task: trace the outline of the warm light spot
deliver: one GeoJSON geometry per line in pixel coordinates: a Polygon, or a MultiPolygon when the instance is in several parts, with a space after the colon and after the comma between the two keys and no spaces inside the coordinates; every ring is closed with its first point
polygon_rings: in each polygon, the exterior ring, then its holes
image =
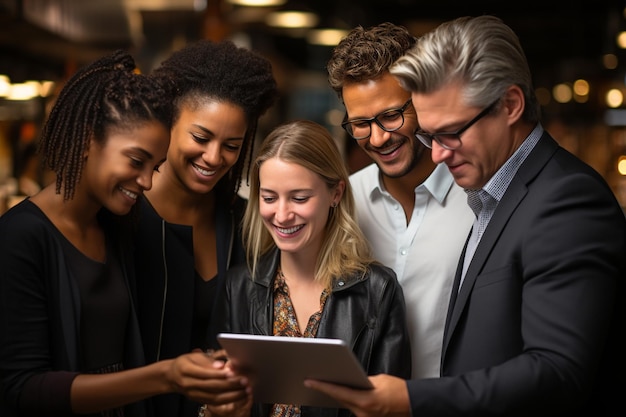
{"type": "Polygon", "coordinates": [[[43,80],[45,81],[41,81],[39,91],[39,95],[43,97],[47,97],[51,95],[54,91],[55,83],[52,81],[43,80]]]}
{"type": "Polygon", "coordinates": [[[626,156],[623,155],[619,157],[617,167],[618,171],[620,175],[626,176],[626,156]]]}
{"type": "Polygon", "coordinates": [[[621,31],[617,36],[617,37],[616,41],[618,46],[623,49],[626,49],[626,31],[621,31]]]}
{"type": "Polygon", "coordinates": [[[10,90],[10,80],[8,76],[4,75],[0,75],[0,97],[5,97],[9,94],[10,90]]]}
{"type": "Polygon", "coordinates": [[[552,94],[555,100],[560,103],[566,103],[572,100],[572,91],[569,85],[565,84],[566,83],[562,83],[557,85],[553,89],[552,94]]]}
{"type": "Polygon", "coordinates": [[[288,0],[227,0],[227,2],[234,5],[245,6],[259,7],[278,6],[283,5],[288,0]]]}
{"type": "Polygon", "coordinates": [[[38,82],[28,81],[30,82],[11,84],[9,93],[6,98],[9,100],[29,100],[35,97],[39,96],[39,89],[40,87],[38,82]]]}
{"type": "Polygon", "coordinates": [[[285,28],[309,28],[317,25],[319,18],[315,13],[292,11],[286,11],[282,12],[278,12],[270,13],[267,17],[266,22],[269,26],[285,28]]]}
{"type": "Polygon", "coordinates": [[[315,45],[328,46],[335,46],[348,34],[348,30],[332,29],[318,29],[316,30],[311,30],[307,35],[307,41],[311,44],[315,45]]]}
{"type": "Polygon", "coordinates": [[[618,89],[612,89],[607,92],[606,97],[606,103],[608,107],[615,108],[621,106],[623,102],[623,96],[622,92],[618,89]]]}
{"type": "Polygon", "coordinates": [[[575,81],[573,85],[573,89],[575,94],[581,96],[585,96],[589,94],[589,90],[590,88],[589,84],[586,80],[582,79],[580,79],[575,81]]]}

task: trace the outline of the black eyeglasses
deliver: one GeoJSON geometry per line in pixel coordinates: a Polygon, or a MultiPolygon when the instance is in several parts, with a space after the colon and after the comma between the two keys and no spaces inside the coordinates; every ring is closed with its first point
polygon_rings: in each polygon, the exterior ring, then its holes
{"type": "Polygon", "coordinates": [[[414,132],[416,138],[420,140],[427,148],[432,148],[432,141],[435,140],[442,148],[449,150],[455,150],[461,146],[461,135],[474,124],[494,109],[499,100],[498,99],[479,113],[479,114],[458,130],[454,132],[447,132],[429,133],[422,131],[419,129],[414,132]]]}
{"type": "Polygon", "coordinates": [[[351,137],[357,140],[361,140],[370,137],[371,133],[371,123],[374,122],[384,131],[391,132],[398,130],[404,125],[404,112],[412,101],[410,98],[402,107],[395,109],[388,109],[371,118],[366,118],[350,120],[347,120],[347,113],[341,125],[351,137]]]}

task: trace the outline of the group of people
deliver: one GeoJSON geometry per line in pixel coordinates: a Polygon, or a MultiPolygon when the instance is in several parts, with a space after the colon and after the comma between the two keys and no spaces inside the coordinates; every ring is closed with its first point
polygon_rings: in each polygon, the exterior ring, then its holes
{"type": "Polygon", "coordinates": [[[94,415],[137,417],[254,416],[598,416],[614,414],[624,385],[624,302],[620,302],[626,276],[626,218],[609,187],[599,174],[564,149],[543,128],[528,65],[516,34],[496,16],[479,16],[454,19],[418,38],[391,22],[352,30],[334,49],[327,66],[330,85],[345,106],[344,130],[372,158],[372,164],[351,175],[332,135],[319,124],[304,120],[288,121],[274,128],[254,151],[259,119],[274,105],[279,93],[268,59],[228,42],[198,41],[176,52],[148,74],[137,73],[132,56],[120,50],[81,69],[62,88],[39,139],[43,164],[56,174],[56,180],[0,217],[0,415],[9,417],[94,415]],[[255,403],[246,373],[204,350],[219,348],[215,335],[221,332],[343,339],[351,348],[375,387],[365,391],[311,379],[302,383],[336,399],[343,408],[255,403]],[[247,200],[237,193],[244,180],[250,185],[247,200]]]}

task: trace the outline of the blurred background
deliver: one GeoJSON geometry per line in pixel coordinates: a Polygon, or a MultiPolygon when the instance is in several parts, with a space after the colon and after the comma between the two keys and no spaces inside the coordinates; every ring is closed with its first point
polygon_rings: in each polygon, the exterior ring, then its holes
{"type": "Polygon", "coordinates": [[[35,152],[38,135],[55,95],[77,68],[119,48],[128,49],[135,57],[142,72],[149,72],[172,52],[197,39],[232,40],[239,45],[255,50],[271,60],[281,93],[279,103],[260,121],[259,140],[278,123],[297,118],[311,119],[329,128],[343,151],[351,171],[355,171],[369,162],[339,126],[344,113],[343,107],[327,83],[325,66],[333,47],[353,27],[359,25],[366,27],[387,21],[402,25],[418,36],[446,20],[465,15],[493,14],[501,18],[516,31],[527,54],[542,107],[544,125],[562,145],[586,161],[606,178],[622,206],[626,208],[626,19],[626,0],[571,0],[566,6],[543,0],[528,0],[517,5],[499,0],[322,0],[303,1],[282,0],[0,0],[0,214],[16,201],[35,192],[51,179],[40,170],[35,152]]]}

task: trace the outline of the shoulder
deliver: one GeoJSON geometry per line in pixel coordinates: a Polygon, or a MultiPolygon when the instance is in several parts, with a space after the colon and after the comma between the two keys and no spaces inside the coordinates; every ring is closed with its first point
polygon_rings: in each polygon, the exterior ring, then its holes
{"type": "Polygon", "coordinates": [[[341,289],[342,286],[344,290],[353,286],[368,285],[373,292],[382,293],[386,287],[390,284],[393,286],[398,284],[396,273],[390,268],[378,262],[372,262],[367,267],[366,271],[363,273],[351,275],[352,276],[339,280],[335,285],[335,289],[341,289]]]}
{"type": "Polygon", "coordinates": [[[374,262],[369,265],[368,270],[368,274],[371,280],[375,280],[387,282],[390,281],[397,281],[397,277],[395,271],[391,268],[384,265],[378,262],[374,262]]]}
{"type": "Polygon", "coordinates": [[[374,180],[378,178],[379,171],[378,166],[374,163],[373,163],[351,174],[349,178],[352,185],[359,184],[367,184],[374,180]]]}
{"type": "Polygon", "coordinates": [[[42,211],[38,207],[28,200],[24,200],[10,209],[0,217],[0,236],[6,237],[10,234],[21,236],[26,236],[32,234],[40,234],[44,232],[53,230],[53,226],[42,211]]]}
{"type": "Polygon", "coordinates": [[[58,238],[60,234],[39,208],[29,201],[24,201],[0,216],[0,264],[5,266],[17,260],[23,260],[30,259],[30,261],[41,260],[57,251],[61,244],[58,238]]]}
{"type": "Polygon", "coordinates": [[[379,185],[379,168],[374,162],[366,167],[352,174],[349,179],[353,194],[358,206],[360,205],[359,200],[361,203],[365,199],[369,199],[372,193],[379,185]]]}

